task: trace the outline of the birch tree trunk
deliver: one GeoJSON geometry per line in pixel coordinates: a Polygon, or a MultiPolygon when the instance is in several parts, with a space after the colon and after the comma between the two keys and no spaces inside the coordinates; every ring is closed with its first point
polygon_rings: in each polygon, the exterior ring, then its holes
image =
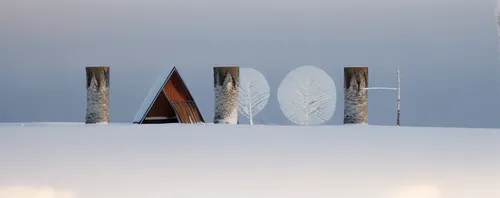
{"type": "Polygon", "coordinates": [[[397,126],[400,126],[400,70],[398,66],[397,71],[397,85],[398,83],[397,92],[397,126]]]}
{"type": "Polygon", "coordinates": [[[368,67],[345,67],[344,70],[344,124],[368,124],[368,90],[365,88],[368,88],[368,67]]]}
{"type": "Polygon", "coordinates": [[[215,108],[214,123],[217,124],[221,123],[226,124],[238,124],[238,97],[239,75],[239,67],[214,67],[214,81],[215,103],[215,108]]]}
{"type": "Polygon", "coordinates": [[[86,74],[87,82],[86,86],[87,90],[87,101],[86,120],[86,124],[109,124],[109,67],[86,67],[86,74]]]}

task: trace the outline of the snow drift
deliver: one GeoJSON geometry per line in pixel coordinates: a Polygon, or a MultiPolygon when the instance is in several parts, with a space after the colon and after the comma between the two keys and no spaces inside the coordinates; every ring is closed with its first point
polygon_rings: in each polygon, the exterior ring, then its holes
{"type": "Polygon", "coordinates": [[[0,124],[0,186],[23,185],[57,186],[75,192],[79,198],[135,198],[140,197],[157,198],[164,197],[187,198],[205,197],[274,198],[278,197],[295,198],[348,197],[357,198],[413,198],[416,194],[423,198],[498,198],[498,187],[500,183],[500,131],[495,129],[425,128],[358,125],[320,126],[282,126],[191,124],[142,125],[122,124],[101,125],[69,124],[27,124],[22,127],[18,124],[0,124]]]}

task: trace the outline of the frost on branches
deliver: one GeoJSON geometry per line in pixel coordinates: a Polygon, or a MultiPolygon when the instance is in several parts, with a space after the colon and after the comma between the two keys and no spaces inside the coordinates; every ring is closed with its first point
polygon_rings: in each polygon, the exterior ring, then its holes
{"type": "MultiPolygon", "coordinates": [[[[92,76],[90,83],[87,89],[87,105],[86,122],[87,124],[92,123],[100,123],[105,124],[109,123],[109,118],[108,91],[107,82],[97,82],[96,77],[92,76]]],[[[105,81],[105,78],[98,78],[102,81],[105,81]]]]}
{"type": "Polygon", "coordinates": [[[288,73],[278,88],[278,100],[282,111],[287,118],[294,123],[302,125],[317,125],[322,124],[330,120],[334,113],[336,100],[336,87],[332,78],[324,71],[314,66],[306,65],[297,68],[288,73]]]}
{"type": "Polygon", "coordinates": [[[218,81],[214,84],[215,98],[215,110],[214,123],[233,124],[238,124],[238,82],[234,81],[232,76],[230,73],[226,73],[223,83],[219,83],[220,79],[216,76],[216,81],[218,81]]]}
{"type": "Polygon", "coordinates": [[[253,125],[253,120],[256,115],[263,110],[267,103],[269,99],[270,95],[270,88],[268,83],[266,79],[262,73],[252,68],[240,68],[239,74],[240,80],[238,88],[238,111],[244,116],[249,119],[250,125],[253,125]]]}
{"type": "Polygon", "coordinates": [[[344,124],[368,124],[368,94],[366,78],[361,75],[357,75],[350,78],[350,83],[347,83],[348,87],[345,88],[345,92],[344,117],[344,124]]]}

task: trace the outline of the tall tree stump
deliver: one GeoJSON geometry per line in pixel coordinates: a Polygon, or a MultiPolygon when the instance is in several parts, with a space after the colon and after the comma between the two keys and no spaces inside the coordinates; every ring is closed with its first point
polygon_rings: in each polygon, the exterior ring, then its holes
{"type": "Polygon", "coordinates": [[[239,67],[214,67],[213,72],[214,70],[214,81],[215,103],[215,107],[214,124],[238,124],[238,97],[239,75],[239,67]]]}
{"type": "Polygon", "coordinates": [[[344,70],[344,124],[368,124],[368,90],[365,88],[368,88],[368,67],[345,67],[344,70]]]}
{"type": "Polygon", "coordinates": [[[87,101],[86,120],[86,124],[109,124],[109,67],[86,67],[86,75],[87,101]]]}

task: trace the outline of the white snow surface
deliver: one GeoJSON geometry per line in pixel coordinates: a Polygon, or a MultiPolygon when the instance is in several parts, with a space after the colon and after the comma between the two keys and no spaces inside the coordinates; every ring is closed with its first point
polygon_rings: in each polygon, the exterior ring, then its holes
{"type": "Polygon", "coordinates": [[[162,117],[158,116],[156,117],[146,117],[145,120],[164,120],[169,118],[167,117],[162,117]]]}
{"type": "Polygon", "coordinates": [[[318,198],[329,197],[376,198],[500,198],[500,129],[437,128],[358,125],[316,126],[286,126],[191,124],[135,125],[131,124],[87,125],[80,123],[10,123],[0,125],[0,195],[10,198],[42,193],[51,198],[59,196],[48,196],[47,192],[61,192],[74,198],[161,198],[165,197],[184,198],[211,197],[216,198],[318,198]]]}

